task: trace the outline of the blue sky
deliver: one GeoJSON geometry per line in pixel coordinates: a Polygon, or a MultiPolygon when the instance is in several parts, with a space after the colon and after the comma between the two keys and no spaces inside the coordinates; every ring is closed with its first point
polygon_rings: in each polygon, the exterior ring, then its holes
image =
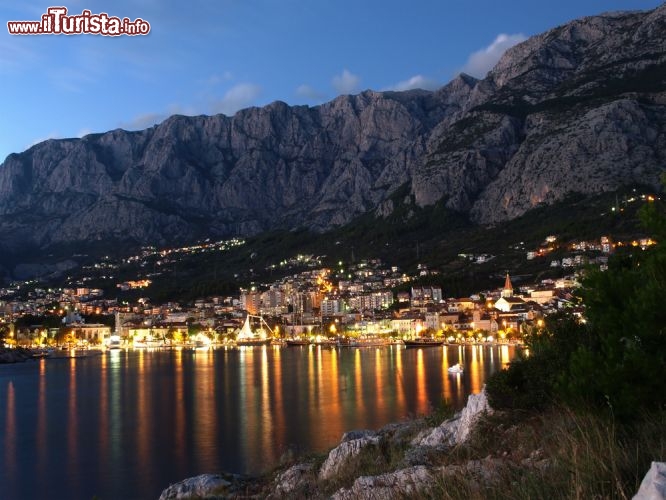
{"type": "Polygon", "coordinates": [[[39,20],[52,4],[27,0],[23,2],[0,0],[2,27],[0,35],[0,86],[3,104],[0,122],[0,162],[10,153],[23,151],[40,140],[78,136],[120,128],[135,130],[152,126],[172,114],[231,114],[244,107],[281,100],[291,104],[320,104],[342,93],[356,93],[365,89],[437,88],[462,70],[480,77],[509,45],[575,18],[613,10],[652,9],[662,3],[655,0],[562,0],[558,2],[535,1],[459,0],[192,0],[184,3],[165,0],[72,0],[62,3],[73,15],[85,10],[133,19],[141,18],[152,24],[149,36],[106,37],[91,35],[11,36],[5,22],[16,20],[39,20]]]}

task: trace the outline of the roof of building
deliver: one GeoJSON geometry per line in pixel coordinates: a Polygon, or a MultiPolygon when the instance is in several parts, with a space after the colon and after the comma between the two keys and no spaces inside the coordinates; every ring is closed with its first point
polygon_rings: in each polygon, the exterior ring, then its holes
{"type": "Polygon", "coordinates": [[[505,281],[504,290],[513,290],[509,274],[507,271],[505,281]]]}

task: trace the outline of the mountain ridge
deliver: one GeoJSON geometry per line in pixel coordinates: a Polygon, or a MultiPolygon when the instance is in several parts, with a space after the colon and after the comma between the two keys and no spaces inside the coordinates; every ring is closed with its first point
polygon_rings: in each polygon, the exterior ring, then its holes
{"type": "Polygon", "coordinates": [[[0,227],[4,235],[0,251],[17,254],[26,246],[44,249],[67,242],[123,239],[140,244],[162,244],[212,236],[254,235],[267,230],[307,228],[321,232],[343,225],[369,211],[383,218],[392,212],[391,194],[408,184],[411,203],[421,207],[444,201],[448,209],[465,214],[475,223],[496,224],[515,218],[542,203],[553,203],[573,192],[594,194],[637,183],[658,187],[666,154],[666,5],[647,12],[613,13],[579,19],[553,29],[510,48],[483,80],[461,74],[436,91],[372,92],[341,96],[318,106],[290,106],[282,102],[241,110],[232,117],[223,115],[187,117],[176,115],[149,129],[129,132],[119,129],[78,139],[49,140],[9,156],[0,167],[0,227]]]}

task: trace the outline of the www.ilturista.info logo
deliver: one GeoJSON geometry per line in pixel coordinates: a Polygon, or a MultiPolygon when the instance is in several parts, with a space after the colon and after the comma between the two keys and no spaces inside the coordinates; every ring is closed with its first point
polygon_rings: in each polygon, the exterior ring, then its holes
{"type": "Polygon", "coordinates": [[[120,18],[103,13],[94,14],[89,10],[83,10],[80,15],[67,15],[68,11],[66,7],[49,7],[46,13],[42,15],[40,21],[7,21],[8,33],[12,35],[77,34],[91,34],[107,36],[136,35],[147,35],[150,31],[150,23],[139,18],[132,21],[128,18],[120,18]]]}

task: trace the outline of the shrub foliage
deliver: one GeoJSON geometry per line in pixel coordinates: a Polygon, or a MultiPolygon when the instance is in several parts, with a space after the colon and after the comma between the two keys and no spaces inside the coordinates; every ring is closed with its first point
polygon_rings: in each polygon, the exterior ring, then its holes
{"type": "Polygon", "coordinates": [[[544,328],[530,332],[524,336],[529,355],[520,357],[505,370],[490,379],[487,387],[491,404],[498,408],[543,408],[557,401],[565,402],[571,406],[608,411],[621,421],[629,421],[643,412],[663,408],[666,404],[666,390],[662,387],[666,376],[666,256],[666,219],[663,208],[655,203],[642,212],[642,218],[645,225],[660,243],[644,251],[637,249],[612,258],[607,271],[590,270],[583,280],[580,296],[585,307],[585,316],[583,320],[566,313],[549,317],[544,328]]]}

